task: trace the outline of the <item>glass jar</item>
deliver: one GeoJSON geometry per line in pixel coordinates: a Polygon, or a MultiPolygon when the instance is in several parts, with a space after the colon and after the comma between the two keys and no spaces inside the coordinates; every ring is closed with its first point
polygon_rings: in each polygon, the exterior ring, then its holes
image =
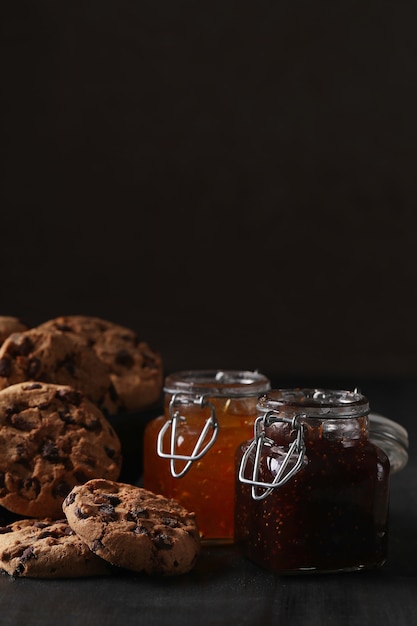
{"type": "Polygon", "coordinates": [[[408,461],[408,451],[409,443],[407,430],[400,424],[378,413],[370,412],[369,417],[370,440],[376,445],[383,449],[390,461],[390,470],[391,474],[395,473],[404,468],[408,461]]]}
{"type": "MultiPolygon", "coordinates": [[[[260,398],[253,437],[239,447],[237,457],[236,506],[235,513],[235,538],[248,558],[267,569],[282,573],[351,571],[379,567],[386,561],[390,463],[387,453],[370,440],[369,400],[358,391],[315,389],[283,389],[271,391],[260,398]]],[[[397,464],[397,469],[404,465],[404,454],[397,464]]]]}
{"type": "Polygon", "coordinates": [[[164,414],[150,422],[145,429],[144,442],[144,463],[143,484],[145,488],[176,499],[190,511],[194,511],[203,541],[232,542],[234,534],[235,456],[238,445],[252,435],[256,416],[256,407],[259,396],[271,388],[268,378],[256,371],[215,370],[180,371],[166,377],[164,388],[164,414]]]}

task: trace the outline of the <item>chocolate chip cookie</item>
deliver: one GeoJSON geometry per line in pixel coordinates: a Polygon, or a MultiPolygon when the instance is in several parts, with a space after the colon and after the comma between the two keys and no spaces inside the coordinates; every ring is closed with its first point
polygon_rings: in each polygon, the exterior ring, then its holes
{"type": "Polygon", "coordinates": [[[0,390],[19,382],[34,380],[50,383],[69,385],[81,391],[93,402],[101,408],[105,397],[112,385],[107,368],[82,337],[49,329],[36,327],[26,331],[12,334],[6,339],[0,349],[0,390]]]}
{"type": "Polygon", "coordinates": [[[15,332],[19,332],[24,331],[28,329],[28,325],[17,317],[11,316],[0,316],[0,346],[5,340],[8,336],[15,332]]]}
{"type": "Polygon", "coordinates": [[[109,575],[112,570],[110,564],[94,554],[69,526],[65,519],[55,521],[49,518],[42,519],[24,519],[0,528],[0,569],[14,577],[57,578],[96,576],[109,575]]]}
{"type": "Polygon", "coordinates": [[[133,330],[109,321],[96,317],[81,315],[69,315],[56,318],[43,323],[37,328],[51,328],[72,335],[80,336],[86,339],[99,358],[107,367],[115,393],[107,395],[104,408],[110,415],[127,412],[137,412],[152,406],[160,399],[163,383],[163,366],[161,357],[159,353],[151,349],[147,343],[141,340],[133,330]]]}
{"type": "Polygon", "coordinates": [[[12,385],[0,391],[0,505],[12,512],[27,517],[43,517],[62,518],[62,502],[71,489],[76,485],[98,477],[108,478],[114,480],[119,477],[122,463],[120,441],[114,430],[100,410],[80,392],[68,386],[36,382],[26,382],[12,385]]]}
{"type": "Polygon", "coordinates": [[[132,485],[107,480],[93,479],[82,485],[74,487],[63,502],[63,510],[71,527],[88,545],[92,551],[112,564],[130,570],[152,574],[173,575],[186,573],[194,567],[200,551],[200,537],[193,513],[189,512],[176,501],[132,485]]]}

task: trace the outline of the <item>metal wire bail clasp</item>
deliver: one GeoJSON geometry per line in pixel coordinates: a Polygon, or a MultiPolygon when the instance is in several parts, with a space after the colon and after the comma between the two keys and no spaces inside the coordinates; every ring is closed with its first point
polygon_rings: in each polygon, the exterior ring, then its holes
{"type": "Polygon", "coordinates": [[[215,410],[213,404],[206,400],[204,395],[197,397],[191,397],[180,394],[174,394],[171,399],[169,406],[169,414],[170,418],[163,426],[158,434],[157,443],[157,452],[159,456],[170,460],[170,468],[172,476],[176,478],[180,478],[186,474],[190,468],[193,462],[202,458],[215,442],[218,434],[219,426],[215,410]],[[206,420],[203,428],[190,455],[177,454],[178,428],[178,424],[186,419],[175,406],[193,404],[198,405],[202,410],[206,407],[210,407],[210,415],[206,420]],[[164,452],[163,448],[165,435],[170,427],[171,429],[170,444],[170,452],[164,452]],[[186,462],[185,466],[178,472],[176,468],[176,461],[186,462]],[[204,443],[210,430],[212,430],[211,439],[206,443],[204,443]]]}
{"type": "Polygon", "coordinates": [[[268,411],[265,415],[258,417],[255,422],[254,429],[254,438],[242,457],[239,469],[239,481],[252,486],[252,498],[255,500],[261,500],[267,497],[274,489],[283,485],[291,479],[301,469],[305,456],[304,425],[298,420],[305,415],[297,415],[292,418],[282,417],[278,415],[275,411],[268,411]],[[264,446],[272,447],[276,445],[274,441],[267,437],[265,433],[265,425],[269,425],[274,422],[282,422],[291,424],[295,436],[281,462],[278,470],[272,482],[267,482],[259,480],[259,474],[261,458],[264,446]],[[251,479],[245,477],[249,457],[254,449],[256,450],[251,479]],[[296,454],[295,461],[289,469],[287,469],[291,460],[293,461],[296,454]]]}

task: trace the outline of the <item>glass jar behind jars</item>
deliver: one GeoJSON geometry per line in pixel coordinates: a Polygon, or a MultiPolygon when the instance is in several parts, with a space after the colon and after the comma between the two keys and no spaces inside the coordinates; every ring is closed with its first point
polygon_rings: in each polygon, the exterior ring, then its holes
{"type": "Polygon", "coordinates": [[[175,498],[189,510],[195,512],[203,541],[231,542],[234,538],[235,466],[235,452],[240,443],[252,435],[256,413],[256,407],[259,396],[271,388],[268,378],[256,371],[214,370],[191,371],[173,373],[166,378],[164,388],[164,415],[153,420],[146,427],[144,439],[144,463],[143,484],[145,488],[169,497],[175,498]]]}
{"type": "Polygon", "coordinates": [[[282,573],[350,571],[380,567],[386,560],[390,462],[384,451],[369,440],[369,400],[357,391],[314,389],[283,389],[270,391],[260,399],[254,437],[240,446],[237,459],[236,510],[236,539],[247,557],[265,568],[282,573]]]}

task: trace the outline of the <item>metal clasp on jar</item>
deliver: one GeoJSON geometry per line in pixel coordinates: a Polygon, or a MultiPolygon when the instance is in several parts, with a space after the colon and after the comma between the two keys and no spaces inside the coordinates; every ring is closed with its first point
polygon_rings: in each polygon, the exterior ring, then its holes
{"type": "Polygon", "coordinates": [[[157,443],[157,452],[160,457],[169,459],[172,477],[179,478],[185,475],[191,467],[192,463],[202,458],[212,446],[215,442],[218,434],[219,426],[215,410],[213,404],[206,400],[204,395],[197,397],[188,396],[183,394],[174,394],[171,399],[169,406],[169,415],[170,419],[165,423],[158,434],[157,443]],[[176,407],[190,404],[199,406],[202,410],[206,407],[210,407],[210,415],[206,420],[203,428],[190,455],[177,454],[178,424],[187,420],[176,407]],[[170,427],[171,428],[170,445],[170,452],[164,452],[164,438],[170,427]],[[177,471],[176,466],[176,461],[187,462],[181,470],[177,471]],[[211,429],[212,431],[210,439],[205,445],[204,443],[211,429]]]}
{"type": "Polygon", "coordinates": [[[305,414],[297,415],[292,418],[284,417],[279,415],[274,411],[268,411],[264,415],[257,418],[254,427],[254,438],[243,455],[239,469],[239,481],[252,486],[252,498],[256,500],[261,500],[265,498],[275,489],[283,485],[291,479],[301,468],[303,464],[305,455],[304,426],[300,420],[305,414]],[[261,458],[264,446],[270,446],[276,445],[274,441],[266,436],[265,427],[270,425],[275,422],[290,423],[295,436],[288,449],[272,482],[260,481],[259,474],[261,458]],[[256,450],[251,479],[246,477],[246,471],[249,458],[254,450],[256,450]],[[296,454],[295,462],[288,470],[288,466],[296,454]]]}

